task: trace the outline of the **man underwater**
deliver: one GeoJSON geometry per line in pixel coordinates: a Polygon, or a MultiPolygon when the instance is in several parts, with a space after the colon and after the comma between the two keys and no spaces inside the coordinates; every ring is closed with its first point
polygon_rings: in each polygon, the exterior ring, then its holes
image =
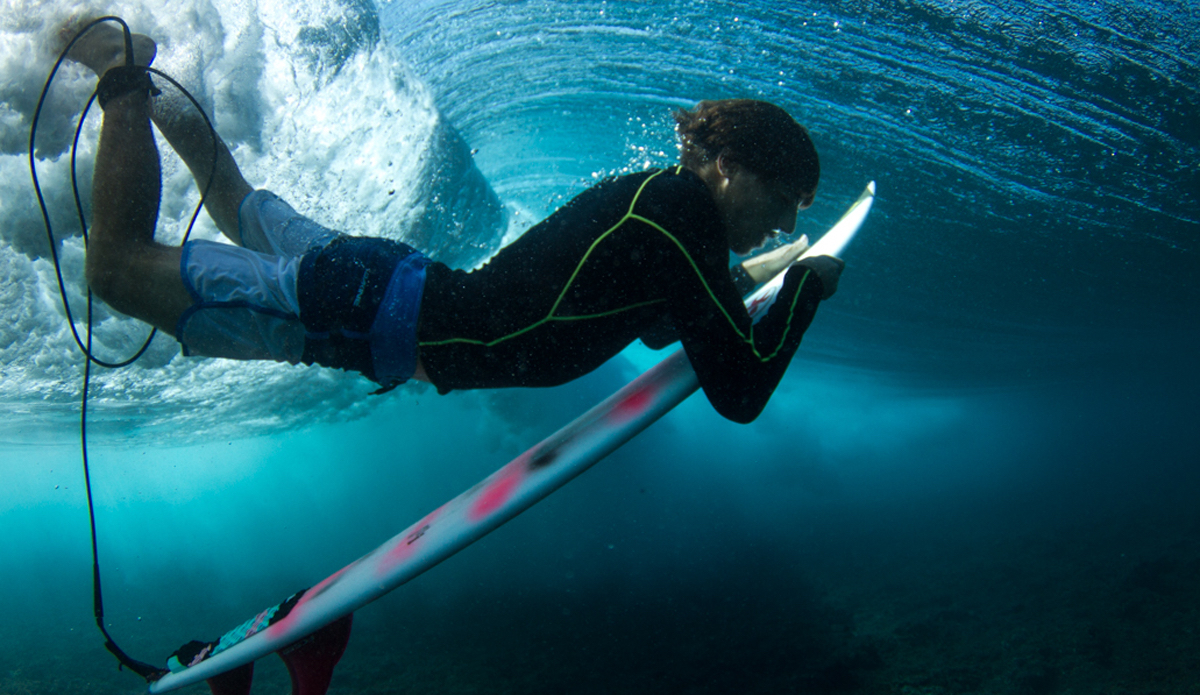
{"type": "Polygon", "coordinates": [[[729,269],[728,252],[747,255],[777,233],[793,233],[798,211],[812,204],[819,177],[819,159],[807,131],[776,105],[752,100],[705,101],[675,113],[681,148],[680,165],[605,180],[581,194],[472,272],[452,269],[397,241],[340,234],[301,216],[275,194],[247,184],[224,142],[216,141],[198,114],[160,113],[152,81],[143,68],[154,59],[156,44],[143,35],[133,35],[134,65],[126,66],[124,34],[102,23],[76,43],[69,56],[101,76],[97,97],[105,114],[95,163],[92,228],[85,261],[88,285],[108,305],[173,335],[189,355],[305,363],[358,371],[387,390],[411,378],[432,383],[442,394],[454,389],[559,385],[592,371],[638,338],[656,349],[680,339],[710,404],[724,417],[744,424],[757,418],[780,381],[821,301],[834,294],[843,263],[829,256],[810,257],[791,266],[776,304],[754,325],[740,298],[752,286],[787,268],[807,247],[803,239],[729,269]],[[161,172],[152,123],[182,158],[201,187],[213,177],[204,207],[230,243],[191,240],[179,248],[154,241],[161,191],[161,172]]]}

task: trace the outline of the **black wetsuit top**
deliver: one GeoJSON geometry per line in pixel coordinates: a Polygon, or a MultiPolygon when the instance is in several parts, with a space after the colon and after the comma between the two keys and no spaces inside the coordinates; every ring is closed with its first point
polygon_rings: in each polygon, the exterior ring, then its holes
{"type": "Polygon", "coordinates": [[[798,265],[789,270],[782,292],[766,317],[753,327],[728,268],[728,238],[708,188],[698,176],[680,166],[601,181],[527,232],[478,269],[467,273],[436,262],[428,266],[418,330],[419,355],[429,378],[439,390],[558,385],[591,372],[639,337],[655,348],[680,338],[709,401],[721,415],[738,422],[750,422],[760,413],[785,371],[816,311],[823,289],[816,274],[798,265]]]}

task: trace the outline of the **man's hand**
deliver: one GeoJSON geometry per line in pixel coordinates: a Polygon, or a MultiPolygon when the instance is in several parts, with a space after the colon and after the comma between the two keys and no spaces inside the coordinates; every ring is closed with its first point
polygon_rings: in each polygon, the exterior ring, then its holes
{"type": "Polygon", "coordinates": [[[794,262],[810,246],[807,235],[802,235],[797,241],[752,258],[742,263],[742,267],[748,273],[755,283],[765,282],[784,270],[794,262]]]}
{"type": "Polygon", "coordinates": [[[796,265],[807,267],[816,273],[822,284],[823,288],[822,301],[830,298],[836,291],[840,275],[845,265],[842,260],[832,256],[824,255],[808,257],[800,261],[796,265]]]}

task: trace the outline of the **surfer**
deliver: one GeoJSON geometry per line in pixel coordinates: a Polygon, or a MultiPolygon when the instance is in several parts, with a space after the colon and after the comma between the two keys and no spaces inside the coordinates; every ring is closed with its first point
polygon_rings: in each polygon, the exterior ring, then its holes
{"type": "Polygon", "coordinates": [[[798,211],[812,204],[819,177],[818,155],[806,130],[775,104],[750,100],[705,101],[675,113],[682,157],[678,166],[603,180],[568,203],[474,271],[454,270],[397,241],[340,234],[303,217],[272,192],[254,188],[244,179],[228,148],[195,115],[166,108],[145,69],[156,55],[153,39],[134,34],[134,65],[126,66],[123,33],[103,23],[74,45],[70,57],[100,75],[97,98],[105,114],[95,164],[91,231],[85,273],[91,289],[111,306],[173,335],[188,355],[305,363],[358,371],[387,390],[411,378],[432,383],[442,394],[454,389],[557,385],[586,374],[639,338],[656,349],[680,339],[708,398],[719,414],[740,423],[755,420],[779,382],[821,300],[834,294],[843,263],[825,255],[793,262],[806,247],[804,238],[729,269],[728,251],[746,256],[778,233],[793,233],[798,211]],[[161,190],[160,162],[151,124],[183,159],[201,188],[213,177],[204,207],[231,244],[197,240],[175,248],[154,241],[161,190]],[[780,297],[760,323],[753,324],[740,298],[749,288],[788,268],[780,297]]]}

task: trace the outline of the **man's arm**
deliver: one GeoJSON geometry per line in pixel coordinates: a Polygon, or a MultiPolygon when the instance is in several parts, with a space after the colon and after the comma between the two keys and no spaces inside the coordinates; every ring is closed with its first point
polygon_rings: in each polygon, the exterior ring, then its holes
{"type": "MultiPolygon", "coordinates": [[[[765,282],[784,270],[810,247],[807,235],[802,235],[797,241],[763,254],[749,258],[738,266],[731,268],[732,277],[739,293],[744,296],[749,294],[758,285],[765,282]]],[[[678,334],[669,318],[665,315],[660,322],[641,336],[642,342],[651,349],[659,350],[679,340],[678,334]]]]}
{"type": "Polygon", "coordinates": [[[710,285],[713,294],[696,292],[694,288],[680,288],[670,307],[684,347],[707,398],[720,415],[736,422],[746,423],[755,419],[762,410],[782,377],[825,293],[820,277],[813,269],[796,265],[789,269],[778,297],[762,320],[754,325],[729,281],[725,289],[710,285]]]}

